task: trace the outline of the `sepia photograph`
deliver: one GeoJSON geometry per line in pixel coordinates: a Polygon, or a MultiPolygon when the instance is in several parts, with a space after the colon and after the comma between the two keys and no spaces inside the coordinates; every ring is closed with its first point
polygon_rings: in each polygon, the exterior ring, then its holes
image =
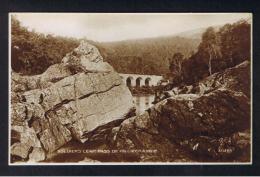
{"type": "Polygon", "coordinates": [[[172,165],[221,164],[244,165],[252,164],[252,60],[252,19],[253,13],[32,13],[19,13],[11,12],[9,16],[9,135],[9,165],[148,165],[172,165]]]}

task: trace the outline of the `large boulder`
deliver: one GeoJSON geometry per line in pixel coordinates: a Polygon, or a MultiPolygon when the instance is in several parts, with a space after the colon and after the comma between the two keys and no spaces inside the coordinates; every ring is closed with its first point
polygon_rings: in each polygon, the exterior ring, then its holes
{"type": "Polygon", "coordinates": [[[108,63],[104,62],[102,57],[95,47],[83,41],[78,48],[65,56],[62,63],[51,66],[41,75],[31,76],[21,76],[16,73],[12,73],[12,77],[11,128],[12,133],[11,142],[12,146],[11,150],[11,154],[16,157],[22,158],[23,160],[36,161],[44,160],[47,154],[56,150],[71,140],[75,139],[81,142],[87,141],[91,136],[86,137],[85,135],[96,129],[116,120],[124,120],[134,108],[132,96],[129,90],[124,84],[119,76],[108,63]]]}
{"type": "Polygon", "coordinates": [[[238,130],[243,130],[250,127],[250,101],[243,93],[226,90],[219,89],[204,95],[195,97],[187,97],[186,94],[182,95],[175,96],[170,98],[161,110],[162,114],[162,119],[166,119],[173,123],[172,124],[170,129],[171,133],[170,136],[174,139],[182,137],[186,137],[193,136],[196,134],[203,135],[216,136],[220,136],[236,132],[238,130]]]}
{"type": "MultiPolygon", "coordinates": [[[[154,154],[146,154],[146,158],[156,161],[206,161],[204,160],[213,161],[230,160],[231,156],[238,158],[241,153],[248,152],[250,148],[250,118],[250,101],[243,93],[226,90],[217,90],[201,96],[196,95],[180,95],[166,99],[158,103],[143,114],[126,120],[119,126],[113,129],[111,133],[110,143],[113,148],[124,149],[154,149],[158,151],[154,154]]],[[[140,152],[137,157],[143,161],[142,156],[140,152]]],[[[244,159],[249,161],[249,152],[244,159]]]]}
{"type": "Polygon", "coordinates": [[[205,87],[192,92],[193,86],[186,86],[185,92],[182,89],[182,95],[176,88],[174,94],[156,104],[151,108],[147,110],[144,114],[127,119],[120,125],[112,129],[108,141],[111,147],[121,149],[156,149],[158,153],[152,154],[145,154],[137,153],[136,159],[143,161],[175,161],[209,161],[213,162],[220,161],[229,161],[250,162],[250,147],[251,143],[250,128],[251,123],[250,76],[250,65],[247,61],[237,66],[215,74],[203,80],[196,85],[205,86],[205,87]]]}
{"type": "MultiPolygon", "coordinates": [[[[111,149],[116,149],[122,153],[114,154],[120,161],[126,161],[151,162],[192,162],[193,160],[190,155],[183,151],[183,149],[176,144],[172,143],[167,137],[160,133],[160,130],[157,123],[151,119],[152,118],[148,112],[145,112],[144,114],[127,119],[118,126],[113,128],[109,136],[107,136],[107,143],[111,149]]],[[[158,107],[152,110],[156,111],[158,107]]]]}

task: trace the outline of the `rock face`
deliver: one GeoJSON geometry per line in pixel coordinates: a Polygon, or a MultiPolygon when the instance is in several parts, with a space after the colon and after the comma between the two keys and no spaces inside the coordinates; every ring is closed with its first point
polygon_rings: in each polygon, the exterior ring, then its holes
{"type": "Polygon", "coordinates": [[[250,63],[246,61],[237,66],[212,75],[197,83],[168,91],[160,101],[141,115],[136,116],[132,114],[133,102],[131,94],[127,87],[123,84],[120,77],[108,63],[104,62],[97,49],[86,42],[82,42],[80,46],[63,58],[62,63],[51,66],[45,73],[35,76],[21,76],[12,72],[11,115],[11,153],[14,161],[19,160],[34,162],[44,160],[50,154],[65,144],[71,144],[74,149],[75,142],[80,143],[83,150],[87,148],[97,148],[103,150],[114,150],[120,152],[98,158],[94,156],[76,157],[83,162],[99,162],[112,160],[123,162],[206,162],[250,162],[251,131],[250,106],[251,102],[250,87],[250,63]]]}
{"type": "Polygon", "coordinates": [[[11,77],[12,81],[11,84],[11,88],[13,92],[22,92],[26,91],[41,88],[39,89],[49,87],[51,84],[56,82],[72,74],[70,70],[62,64],[55,64],[51,66],[41,75],[29,76],[22,76],[14,72],[11,72],[11,77]]]}
{"type": "Polygon", "coordinates": [[[45,159],[45,155],[56,150],[63,145],[73,139],[84,142],[88,139],[84,135],[112,121],[125,119],[134,108],[132,96],[129,90],[122,82],[120,77],[108,63],[104,62],[102,57],[95,47],[83,41],[79,47],[64,57],[61,64],[54,65],[47,69],[43,74],[34,76],[22,76],[12,72],[11,92],[12,90],[11,103],[11,145],[11,154],[24,160],[35,161],[40,161],[45,159]]]}
{"type": "Polygon", "coordinates": [[[137,153],[119,154],[117,158],[122,160],[120,161],[127,161],[130,159],[135,159],[132,161],[145,162],[192,162],[193,160],[190,155],[183,151],[183,149],[176,144],[171,142],[171,140],[166,136],[164,136],[158,123],[162,123],[165,121],[163,120],[158,121],[155,119],[159,119],[160,115],[160,110],[163,103],[160,103],[142,115],[130,118],[126,120],[119,126],[113,128],[109,137],[108,138],[108,142],[109,146],[113,149],[125,150],[131,152],[135,152],[137,153]]]}
{"type": "Polygon", "coordinates": [[[82,71],[86,73],[87,72],[109,72],[113,71],[113,68],[108,63],[103,61],[103,57],[100,54],[97,48],[90,44],[85,42],[86,43],[81,43],[81,45],[80,47],[73,50],[73,52],[69,53],[63,58],[62,62],[69,68],[74,72],[82,72],[82,71]]]}
{"type": "Polygon", "coordinates": [[[215,73],[201,81],[195,84],[187,86],[180,88],[176,88],[175,87],[174,92],[178,94],[189,94],[187,93],[197,94],[202,95],[200,94],[208,93],[214,90],[221,88],[227,89],[235,91],[242,92],[248,97],[250,97],[250,65],[249,61],[244,61],[244,62],[232,68],[229,68],[222,72],[215,73]]]}
{"type": "Polygon", "coordinates": [[[207,91],[198,90],[197,94],[191,94],[190,89],[186,89],[186,93],[174,95],[169,98],[163,100],[148,110],[142,115],[133,117],[126,120],[117,127],[113,128],[108,139],[109,143],[113,148],[144,149],[157,149],[156,154],[137,155],[136,159],[140,161],[212,161],[250,161],[250,80],[250,65],[247,61],[235,67],[228,69],[223,72],[212,75],[196,85],[207,85],[207,91]]]}

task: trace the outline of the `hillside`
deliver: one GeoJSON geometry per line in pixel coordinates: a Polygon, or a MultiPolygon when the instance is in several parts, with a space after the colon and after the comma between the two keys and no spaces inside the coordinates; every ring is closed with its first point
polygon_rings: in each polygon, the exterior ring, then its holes
{"type": "MultiPolygon", "coordinates": [[[[195,53],[201,40],[200,37],[203,30],[197,30],[184,32],[178,35],[152,38],[129,40],[113,42],[102,42],[88,41],[97,47],[105,60],[113,66],[117,72],[124,73],[147,74],[153,74],[160,75],[169,73],[169,63],[168,59],[172,57],[175,53],[179,52],[183,54],[184,58],[188,58],[194,53],[195,53]]],[[[79,45],[79,40],[73,38],[69,38],[44,34],[30,31],[25,27],[21,26],[20,22],[16,19],[12,17],[12,69],[16,72],[27,75],[42,74],[51,64],[59,63],[66,54],[74,48],[79,45]]]]}
{"type": "Polygon", "coordinates": [[[170,36],[166,37],[162,37],[142,39],[130,40],[116,42],[96,43],[92,43],[97,46],[105,60],[111,64],[118,72],[123,73],[148,74],[165,74],[168,72],[169,64],[168,59],[174,55],[174,53],[179,52],[183,53],[185,57],[191,56],[190,55],[197,50],[196,49],[201,39],[192,38],[188,38],[176,36],[170,36]]]}

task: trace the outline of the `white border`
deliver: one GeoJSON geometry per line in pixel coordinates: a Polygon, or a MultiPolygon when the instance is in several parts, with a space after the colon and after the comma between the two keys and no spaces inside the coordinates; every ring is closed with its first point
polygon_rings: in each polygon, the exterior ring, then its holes
{"type": "MultiPolygon", "coordinates": [[[[152,165],[252,165],[253,163],[253,12],[238,12],[239,13],[246,13],[251,14],[251,51],[251,58],[250,62],[251,68],[251,92],[250,96],[251,102],[251,120],[250,131],[251,143],[250,162],[91,162],[93,163],[88,162],[84,163],[85,162],[74,162],[66,163],[68,162],[60,163],[62,162],[52,163],[43,163],[39,162],[35,163],[29,162],[25,162],[11,163],[11,156],[10,152],[11,142],[11,107],[10,109],[11,103],[11,15],[19,13],[12,12],[8,14],[8,40],[9,44],[8,53],[8,69],[9,67],[8,76],[8,130],[8,165],[11,166],[53,166],[51,165],[64,166],[70,165],[76,166],[89,165],[93,166],[100,165],[152,165]]],[[[91,14],[145,14],[149,15],[168,14],[198,14],[202,15],[213,14],[233,14],[237,12],[232,12],[233,13],[88,13],[91,14]]],[[[34,12],[22,12],[25,13],[36,13],[34,12]]],[[[43,13],[50,13],[48,12],[40,12],[43,13]]],[[[81,14],[79,13],[75,12],[75,14],[81,14]]],[[[68,12],[68,14],[72,12],[68,12]]]]}

